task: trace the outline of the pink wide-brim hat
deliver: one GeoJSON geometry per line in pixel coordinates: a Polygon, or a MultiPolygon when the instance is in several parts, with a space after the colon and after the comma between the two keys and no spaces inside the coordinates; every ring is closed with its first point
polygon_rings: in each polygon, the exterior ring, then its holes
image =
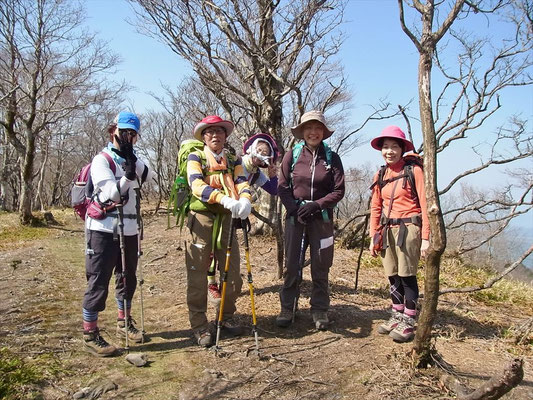
{"type": "Polygon", "coordinates": [[[370,143],[373,148],[377,150],[381,150],[383,142],[383,139],[387,138],[391,138],[399,140],[404,143],[404,152],[414,151],[414,145],[410,141],[406,139],[405,133],[397,126],[390,125],[384,128],[378,137],[374,138],[370,143]]]}
{"type": "Polygon", "coordinates": [[[202,133],[205,128],[212,126],[218,126],[224,128],[228,137],[234,129],[234,125],[232,121],[223,120],[221,117],[214,115],[210,116],[207,116],[204,118],[194,127],[193,134],[196,139],[202,141],[202,133]]]}
{"type": "Polygon", "coordinates": [[[321,123],[324,127],[324,131],[323,140],[328,138],[335,132],[327,127],[326,121],[323,112],[315,110],[313,110],[303,114],[298,125],[291,128],[293,135],[298,139],[303,139],[303,133],[302,128],[305,123],[311,121],[317,121],[321,123]]]}
{"type": "Polygon", "coordinates": [[[274,153],[275,154],[272,154],[273,159],[271,160],[274,162],[276,161],[279,154],[279,151],[276,143],[273,137],[266,133],[257,133],[251,137],[244,143],[243,148],[243,154],[246,154],[248,149],[253,143],[254,141],[259,140],[257,139],[263,140],[269,143],[274,153]]]}

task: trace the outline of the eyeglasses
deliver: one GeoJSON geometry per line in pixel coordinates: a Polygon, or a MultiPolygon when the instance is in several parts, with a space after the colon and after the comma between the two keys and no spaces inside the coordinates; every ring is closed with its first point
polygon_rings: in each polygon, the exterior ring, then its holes
{"type": "Polygon", "coordinates": [[[210,128],[206,128],[202,133],[210,137],[217,135],[224,135],[226,134],[226,130],[224,128],[220,127],[214,127],[210,128]]]}
{"type": "Polygon", "coordinates": [[[138,136],[136,135],[138,134],[135,130],[131,129],[119,129],[119,133],[122,135],[123,134],[127,134],[132,137],[138,136]]]}

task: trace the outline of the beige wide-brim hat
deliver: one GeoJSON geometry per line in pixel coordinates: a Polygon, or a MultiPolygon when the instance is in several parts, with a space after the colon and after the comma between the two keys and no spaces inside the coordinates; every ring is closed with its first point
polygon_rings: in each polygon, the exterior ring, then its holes
{"type": "Polygon", "coordinates": [[[303,114],[298,125],[291,128],[292,134],[298,139],[303,139],[303,132],[302,128],[305,123],[311,121],[317,121],[321,123],[324,127],[324,133],[323,140],[329,138],[334,132],[327,127],[326,121],[323,112],[315,110],[307,112],[303,114]]]}

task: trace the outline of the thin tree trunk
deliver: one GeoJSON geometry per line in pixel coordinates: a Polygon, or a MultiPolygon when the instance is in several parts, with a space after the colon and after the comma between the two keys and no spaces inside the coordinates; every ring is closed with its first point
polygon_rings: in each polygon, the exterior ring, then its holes
{"type": "MultiPolygon", "coordinates": [[[[437,310],[439,291],[440,261],[446,246],[446,232],[438,194],[437,183],[436,137],[433,117],[431,95],[431,79],[432,57],[434,44],[430,42],[420,55],[418,76],[419,96],[419,103],[423,137],[424,141],[424,177],[428,216],[431,233],[430,244],[426,258],[425,277],[424,302],[418,322],[413,348],[418,366],[425,367],[431,360],[431,333],[437,310]]],[[[431,21],[426,21],[423,27],[431,29],[431,21]]]]}
{"type": "Polygon", "coordinates": [[[49,148],[48,142],[44,148],[44,156],[39,169],[39,178],[36,191],[34,202],[35,208],[39,207],[41,211],[45,211],[45,206],[46,202],[44,201],[43,194],[43,185],[45,177],[45,174],[48,162],[49,156],[49,148]]]}
{"type": "Polygon", "coordinates": [[[33,222],[32,205],[32,197],[33,185],[32,185],[34,161],[35,147],[35,139],[32,132],[27,132],[25,151],[23,162],[21,166],[21,188],[19,210],[19,216],[20,220],[23,225],[28,225],[33,222]]]}

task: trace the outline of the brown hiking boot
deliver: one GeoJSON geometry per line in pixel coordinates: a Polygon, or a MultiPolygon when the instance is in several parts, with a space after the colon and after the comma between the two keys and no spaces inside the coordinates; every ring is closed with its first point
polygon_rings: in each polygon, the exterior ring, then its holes
{"type": "Polygon", "coordinates": [[[391,331],[395,329],[402,320],[402,318],[403,314],[395,310],[391,310],[391,315],[389,319],[383,323],[379,325],[378,329],[378,333],[382,334],[386,334],[388,335],[391,331]]]}
{"type": "Polygon", "coordinates": [[[329,324],[329,319],[327,313],[328,312],[320,311],[314,311],[316,312],[312,312],[313,322],[315,323],[316,329],[321,330],[325,330],[328,328],[329,324]]]}
{"type": "Polygon", "coordinates": [[[284,328],[290,326],[293,320],[293,315],[292,311],[284,309],[282,309],[280,313],[276,318],[276,324],[278,327],[282,327],[284,328]]]}
{"type": "MultiPolygon", "coordinates": [[[[135,327],[134,323],[136,323],[130,316],[128,319],[128,339],[136,343],[141,343],[143,340],[143,334],[135,327]]],[[[117,331],[116,329],[117,336],[125,338],[126,334],[125,323],[126,321],[123,319],[117,319],[117,331]]]]}
{"type": "Polygon", "coordinates": [[[244,331],[243,327],[236,322],[233,318],[229,318],[231,319],[223,320],[222,322],[221,329],[225,332],[233,336],[241,336],[244,332],[244,331]]]}
{"type": "Polygon", "coordinates": [[[97,356],[102,357],[106,357],[114,355],[116,351],[116,347],[110,344],[100,335],[98,330],[88,332],[83,333],[84,346],[85,350],[97,356]]]}
{"type": "Polygon", "coordinates": [[[202,347],[208,347],[212,345],[213,341],[212,335],[208,329],[204,329],[202,330],[198,330],[194,332],[194,337],[198,345],[202,347]]]}

